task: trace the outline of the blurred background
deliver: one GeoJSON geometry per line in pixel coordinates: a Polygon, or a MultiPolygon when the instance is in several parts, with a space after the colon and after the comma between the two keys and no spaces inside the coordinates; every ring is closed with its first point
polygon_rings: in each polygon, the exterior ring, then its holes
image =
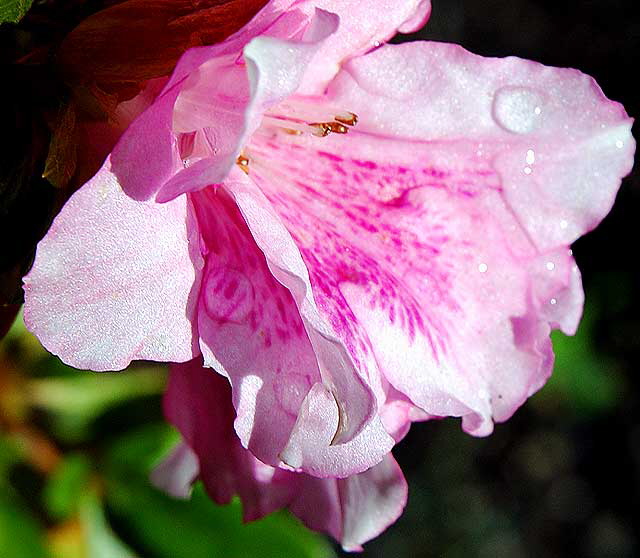
{"type": "MultiPolygon", "coordinates": [[[[402,518],[382,536],[366,545],[363,557],[487,558],[554,557],[619,558],[640,556],[640,380],[636,372],[640,359],[640,275],[635,262],[640,219],[640,185],[637,171],[624,181],[614,209],[601,226],[574,245],[586,292],[585,315],[576,337],[553,334],[557,363],[551,381],[490,438],[476,439],[463,433],[457,420],[417,424],[394,452],[411,486],[409,504],[402,518]]],[[[176,440],[176,434],[162,421],[160,402],[166,376],[163,367],[141,363],[124,373],[98,375],[68,368],[46,353],[24,328],[19,317],[0,346],[0,557],[5,558],[88,558],[331,557],[344,553],[282,512],[248,526],[241,525],[239,503],[217,508],[197,488],[190,502],[175,501],[149,486],[147,472],[176,440]]],[[[639,93],[632,85],[640,60],[640,19],[631,0],[434,0],[433,18],[424,30],[399,40],[426,39],[459,43],[474,52],[488,56],[516,55],[550,65],[574,67],[594,76],[608,97],[623,103],[631,116],[639,116],[639,93]]]]}

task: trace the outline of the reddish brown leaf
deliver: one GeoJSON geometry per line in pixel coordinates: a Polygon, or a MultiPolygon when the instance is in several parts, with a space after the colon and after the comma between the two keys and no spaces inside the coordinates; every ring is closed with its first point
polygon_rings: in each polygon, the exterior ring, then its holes
{"type": "Polygon", "coordinates": [[[54,186],[60,188],[66,187],[76,171],[77,154],[76,111],[75,104],[71,102],[62,108],[54,128],[42,177],[47,179],[54,186]]]}
{"type": "Polygon", "coordinates": [[[152,78],[169,74],[182,53],[191,47],[212,44],[223,40],[243,26],[266,4],[266,0],[127,0],[90,16],[71,32],[63,42],[58,53],[58,61],[65,79],[74,87],[83,86],[92,90],[97,89],[109,95],[116,95],[119,102],[137,95],[140,84],[152,78]]]}

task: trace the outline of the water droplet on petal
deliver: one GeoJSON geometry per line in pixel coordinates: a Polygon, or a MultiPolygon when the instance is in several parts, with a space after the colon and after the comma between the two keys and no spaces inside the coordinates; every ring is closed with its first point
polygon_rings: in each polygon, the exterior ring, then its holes
{"type": "Polygon", "coordinates": [[[526,175],[530,175],[532,172],[532,168],[528,166],[526,166],[523,170],[523,171],[526,175]]]}
{"type": "Polygon", "coordinates": [[[550,271],[553,271],[555,268],[555,264],[552,262],[550,261],[546,263],[546,269],[550,271]]]}
{"type": "Polygon", "coordinates": [[[525,159],[527,164],[530,165],[534,164],[535,160],[535,151],[532,149],[528,149],[526,154],[526,158],[525,159]]]}
{"type": "Polygon", "coordinates": [[[551,298],[549,302],[552,305],[556,305],[557,303],[557,299],[555,298],[551,298]]]}
{"type": "Polygon", "coordinates": [[[560,222],[560,228],[563,229],[563,230],[568,228],[568,221],[564,219],[563,218],[560,222]]]}
{"type": "Polygon", "coordinates": [[[618,149],[622,149],[624,144],[623,143],[621,140],[617,140],[615,144],[618,149]]]}
{"type": "Polygon", "coordinates": [[[508,86],[500,89],[496,92],[493,103],[492,111],[494,119],[501,127],[510,132],[520,134],[532,133],[540,124],[543,105],[543,100],[541,94],[534,90],[526,87],[518,87],[508,86]]]}
{"type": "Polygon", "coordinates": [[[478,271],[481,273],[486,273],[488,269],[488,265],[485,263],[480,263],[478,266],[478,271]]]}

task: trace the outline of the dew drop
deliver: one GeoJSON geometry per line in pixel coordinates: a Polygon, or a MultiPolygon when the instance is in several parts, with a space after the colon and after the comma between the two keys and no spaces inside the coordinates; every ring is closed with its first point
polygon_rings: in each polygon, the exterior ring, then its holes
{"type": "Polygon", "coordinates": [[[568,228],[568,221],[564,219],[563,218],[560,222],[560,228],[564,230],[568,228]]]}
{"type": "Polygon", "coordinates": [[[518,87],[508,86],[500,89],[496,92],[493,103],[492,112],[494,120],[504,129],[512,133],[523,134],[531,133],[540,125],[543,103],[542,96],[535,90],[525,87],[518,87]]]}
{"type": "Polygon", "coordinates": [[[556,305],[557,303],[557,299],[555,298],[551,298],[549,302],[552,305],[556,305]]]}
{"type": "Polygon", "coordinates": [[[527,166],[523,169],[523,171],[526,175],[530,175],[532,172],[532,171],[531,167],[527,166]]]}
{"type": "Polygon", "coordinates": [[[481,273],[486,273],[488,270],[488,265],[485,263],[480,263],[478,266],[478,271],[481,273]]]}
{"type": "Polygon", "coordinates": [[[555,264],[552,262],[550,261],[546,263],[546,269],[549,271],[553,271],[555,268],[555,264]]]}
{"type": "Polygon", "coordinates": [[[533,165],[535,161],[535,153],[533,149],[528,149],[527,151],[525,160],[528,165],[533,165]]]}
{"type": "Polygon", "coordinates": [[[623,142],[621,140],[617,140],[615,144],[618,149],[622,149],[623,147],[623,142]]]}

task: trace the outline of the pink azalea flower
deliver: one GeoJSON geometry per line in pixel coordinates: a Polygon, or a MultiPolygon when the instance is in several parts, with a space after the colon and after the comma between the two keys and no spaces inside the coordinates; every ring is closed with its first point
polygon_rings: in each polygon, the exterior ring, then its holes
{"type": "Polygon", "coordinates": [[[272,1],[239,32],[219,45],[188,50],[155,102],[133,122],[97,175],[69,201],[40,245],[33,269],[25,279],[25,320],[47,348],[73,366],[98,370],[124,369],[134,358],[175,362],[165,402],[167,416],[181,431],[186,441],[156,473],[156,480],[178,495],[199,474],[214,500],[227,502],[235,492],[243,499],[248,520],[286,506],[313,528],[329,532],[348,549],[356,549],[398,517],[406,501],[406,484],[389,451],[414,421],[453,415],[471,435],[486,435],[543,385],[552,369],[551,328],[574,333],[584,298],[569,244],[596,225],[611,208],[621,178],[631,169],[634,146],[628,117],[621,105],[607,100],[592,79],[574,70],[549,68],[522,59],[482,59],[453,44],[423,43],[379,46],[396,32],[417,29],[430,14],[428,1],[272,1]]]}

